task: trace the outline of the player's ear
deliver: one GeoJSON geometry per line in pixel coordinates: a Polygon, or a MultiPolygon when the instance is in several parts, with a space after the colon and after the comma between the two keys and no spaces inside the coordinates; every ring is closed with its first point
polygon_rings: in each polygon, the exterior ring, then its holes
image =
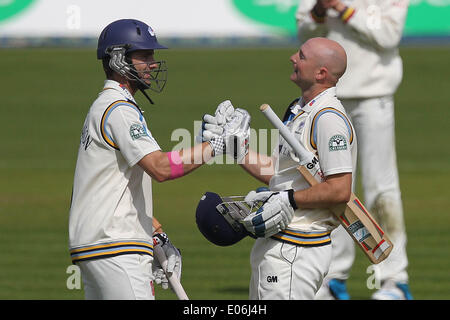
{"type": "Polygon", "coordinates": [[[317,70],[316,75],[316,81],[320,83],[324,82],[328,77],[329,73],[328,69],[325,67],[321,67],[317,70]]]}

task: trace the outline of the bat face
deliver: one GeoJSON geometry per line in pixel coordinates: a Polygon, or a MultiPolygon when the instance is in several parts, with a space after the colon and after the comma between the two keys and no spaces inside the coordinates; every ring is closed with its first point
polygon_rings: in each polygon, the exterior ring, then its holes
{"type": "Polygon", "coordinates": [[[340,222],[368,257],[372,263],[376,264],[384,260],[389,255],[393,248],[393,244],[385,234],[384,232],[358,198],[352,194],[352,196],[346,207],[346,209],[339,217],[340,222]]]}

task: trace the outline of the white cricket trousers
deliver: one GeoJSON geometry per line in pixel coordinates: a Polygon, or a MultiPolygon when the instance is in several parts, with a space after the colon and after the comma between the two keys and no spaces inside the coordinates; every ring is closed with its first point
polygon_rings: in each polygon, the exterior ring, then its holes
{"type": "Polygon", "coordinates": [[[112,257],[78,262],[77,264],[80,268],[83,281],[86,300],[155,300],[153,285],[152,264],[153,258],[147,255],[135,254],[126,254],[112,257]]]}
{"type": "MultiPolygon", "coordinates": [[[[394,249],[386,260],[375,266],[375,276],[379,281],[390,280],[398,282],[408,282],[407,268],[408,262],[406,251],[407,239],[405,229],[402,204],[397,165],[395,141],[395,131],[394,104],[392,95],[378,98],[364,99],[340,99],[350,117],[355,128],[358,144],[358,162],[364,195],[364,202],[366,206],[390,238],[394,245],[394,249]]],[[[344,229],[340,227],[331,233],[333,252],[333,258],[327,279],[335,278],[340,279],[347,279],[355,256],[355,245],[344,229]]]]}
{"type": "Polygon", "coordinates": [[[331,245],[327,245],[315,247],[306,247],[285,243],[269,238],[258,238],[253,246],[250,259],[252,271],[249,296],[250,300],[312,300],[320,287],[323,279],[328,271],[331,260],[331,245]]]}

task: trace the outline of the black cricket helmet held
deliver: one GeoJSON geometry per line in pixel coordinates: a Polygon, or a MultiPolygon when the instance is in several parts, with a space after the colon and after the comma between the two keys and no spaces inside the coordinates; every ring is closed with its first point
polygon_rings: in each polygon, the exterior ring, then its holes
{"type": "Polygon", "coordinates": [[[130,80],[138,82],[139,89],[143,90],[148,89],[158,92],[162,91],[167,80],[167,69],[165,61],[158,61],[144,62],[149,67],[144,71],[137,72],[136,65],[132,65],[129,54],[136,51],[145,50],[168,49],[158,42],[154,31],[150,26],[141,21],[133,19],[122,19],[113,22],[104,28],[99,37],[97,49],[97,58],[101,60],[109,59],[109,65],[112,70],[126,77],[130,80]],[[143,73],[150,73],[150,83],[144,81],[143,73]]]}
{"type": "Polygon", "coordinates": [[[207,192],[201,197],[196,210],[196,221],[198,228],[205,238],[214,244],[220,246],[229,246],[238,242],[247,236],[250,235],[240,222],[239,223],[233,215],[233,209],[226,205],[229,204],[217,194],[212,192],[207,192]]]}

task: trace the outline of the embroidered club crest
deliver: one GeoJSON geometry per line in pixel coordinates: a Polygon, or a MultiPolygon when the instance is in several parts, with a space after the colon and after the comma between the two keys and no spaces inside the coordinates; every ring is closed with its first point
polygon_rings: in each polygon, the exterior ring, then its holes
{"type": "Polygon", "coordinates": [[[329,151],[336,151],[343,150],[347,150],[347,142],[345,137],[341,135],[335,135],[331,137],[329,141],[329,151]]]}

